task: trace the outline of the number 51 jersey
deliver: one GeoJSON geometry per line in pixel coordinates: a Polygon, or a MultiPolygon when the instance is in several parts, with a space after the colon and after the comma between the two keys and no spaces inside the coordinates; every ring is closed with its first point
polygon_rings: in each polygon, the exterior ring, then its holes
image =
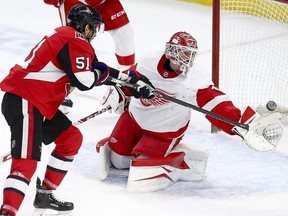
{"type": "Polygon", "coordinates": [[[44,37],[31,51],[22,65],[16,64],[10,71],[6,78],[1,82],[0,87],[2,91],[13,93],[25,99],[31,103],[47,118],[50,119],[54,116],[59,106],[65,97],[71,85],[83,91],[91,89],[94,85],[95,81],[95,77],[93,72],[91,72],[91,62],[97,59],[93,48],[83,35],[75,30],[74,28],[68,26],[64,26],[55,29],[51,35],[44,36],[44,37]]]}

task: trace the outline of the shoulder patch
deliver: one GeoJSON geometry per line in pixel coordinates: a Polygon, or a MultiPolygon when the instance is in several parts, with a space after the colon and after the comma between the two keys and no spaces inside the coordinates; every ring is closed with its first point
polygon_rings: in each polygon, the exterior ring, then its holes
{"type": "Polygon", "coordinates": [[[75,34],[75,38],[77,38],[87,41],[87,40],[83,34],[79,32],[76,31],[75,34]]]}

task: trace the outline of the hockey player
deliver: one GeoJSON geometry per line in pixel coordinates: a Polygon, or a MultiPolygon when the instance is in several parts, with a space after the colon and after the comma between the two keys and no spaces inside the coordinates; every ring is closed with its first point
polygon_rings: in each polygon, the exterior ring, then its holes
{"type": "Polygon", "coordinates": [[[37,163],[41,158],[42,141],[45,144],[56,143],[49,160],[43,182],[38,177],[34,205],[36,209],[45,211],[47,209],[64,212],[73,210],[74,206],[72,202],[59,201],[52,193],[61,183],[82,143],[82,135],[79,129],[71,124],[71,122],[58,108],[70,86],[75,87],[82,91],[90,90],[95,86],[103,84],[112,84],[107,81],[108,76],[126,80],[132,83],[137,83],[143,86],[133,91],[137,97],[148,97],[150,93],[150,87],[135,76],[130,77],[98,61],[93,48],[90,43],[97,33],[102,22],[101,16],[94,8],[84,5],[74,5],[68,15],[69,21],[67,25],[55,29],[51,34],[44,37],[31,51],[22,65],[16,64],[0,84],[1,89],[5,92],[2,103],[2,112],[11,130],[11,148],[12,162],[10,172],[5,182],[3,193],[3,203],[0,208],[0,216],[15,215],[20,207],[32,177],[36,171],[37,163]]]}
{"type": "MultiPolygon", "coordinates": [[[[104,180],[110,173],[121,175],[126,173],[118,171],[129,169],[127,189],[131,191],[151,191],[164,188],[179,180],[202,180],[205,176],[206,165],[208,154],[205,149],[193,148],[180,142],[186,131],[191,118],[191,109],[156,96],[151,99],[144,99],[136,100],[132,98],[128,108],[121,115],[110,136],[98,142],[96,149],[99,153],[100,173],[100,179],[104,180]]],[[[235,106],[227,95],[212,85],[209,74],[205,74],[204,70],[195,61],[198,47],[196,39],[186,32],[176,32],[166,44],[165,52],[140,59],[137,67],[137,71],[147,76],[158,91],[222,116],[237,122],[248,123],[252,121],[256,115],[255,111],[248,106],[241,116],[241,111],[235,106]]],[[[236,127],[225,122],[206,115],[207,119],[216,127],[231,135],[238,134],[243,137],[249,146],[260,151],[270,151],[275,147],[261,136],[257,136],[253,130],[254,126],[261,125],[261,121],[253,121],[256,125],[250,125],[251,131],[236,127]]],[[[105,97],[104,105],[110,105],[116,113],[125,110],[125,87],[121,92],[110,92],[105,97]]]]}
{"type": "Polygon", "coordinates": [[[119,65],[119,69],[128,68],[135,64],[135,51],[134,36],[133,29],[130,23],[126,12],[123,6],[119,0],[57,0],[43,0],[47,4],[51,4],[58,8],[62,24],[63,26],[67,21],[67,14],[71,7],[76,4],[84,3],[89,5],[97,10],[100,14],[103,20],[104,26],[105,31],[109,32],[115,43],[115,55],[117,59],[119,65]]]}
{"type": "MultiPolygon", "coordinates": [[[[115,44],[115,55],[118,62],[118,68],[122,71],[129,69],[135,69],[135,53],[134,34],[133,29],[130,23],[126,12],[123,6],[119,0],[55,0],[44,0],[44,3],[53,5],[58,8],[62,24],[63,26],[67,21],[67,14],[70,9],[73,5],[81,3],[90,5],[94,8],[101,14],[104,24],[104,30],[109,32],[115,44]]],[[[73,103],[68,97],[63,101],[61,109],[66,113],[70,112],[69,111],[69,107],[73,107],[73,103]]]]}

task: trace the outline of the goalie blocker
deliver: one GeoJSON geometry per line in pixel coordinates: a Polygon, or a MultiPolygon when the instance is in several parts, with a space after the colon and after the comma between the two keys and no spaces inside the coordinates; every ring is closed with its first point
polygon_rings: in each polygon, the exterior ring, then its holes
{"type": "Polygon", "coordinates": [[[208,154],[207,150],[199,147],[188,147],[184,144],[179,144],[168,156],[160,158],[135,158],[117,155],[118,157],[118,163],[122,160],[121,168],[123,169],[118,169],[113,166],[111,160],[112,159],[115,165],[115,152],[111,151],[108,145],[108,137],[98,142],[96,149],[99,154],[99,166],[100,180],[105,180],[110,175],[122,176],[128,177],[127,186],[127,190],[130,192],[150,192],[166,188],[179,180],[186,181],[202,181],[205,177],[206,167],[208,158],[208,154]],[[130,160],[126,167],[122,166],[125,164],[124,160],[130,160]]]}

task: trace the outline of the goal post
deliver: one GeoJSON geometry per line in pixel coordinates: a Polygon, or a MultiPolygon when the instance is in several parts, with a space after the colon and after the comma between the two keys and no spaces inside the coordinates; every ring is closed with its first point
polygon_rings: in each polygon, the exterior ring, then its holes
{"type": "Polygon", "coordinates": [[[273,0],[213,0],[213,34],[212,57],[212,78],[216,86],[229,95],[236,106],[240,108],[245,107],[249,105],[255,108],[259,105],[265,105],[268,101],[272,100],[281,106],[288,107],[288,0],[283,0],[279,1],[273,0]]]}

